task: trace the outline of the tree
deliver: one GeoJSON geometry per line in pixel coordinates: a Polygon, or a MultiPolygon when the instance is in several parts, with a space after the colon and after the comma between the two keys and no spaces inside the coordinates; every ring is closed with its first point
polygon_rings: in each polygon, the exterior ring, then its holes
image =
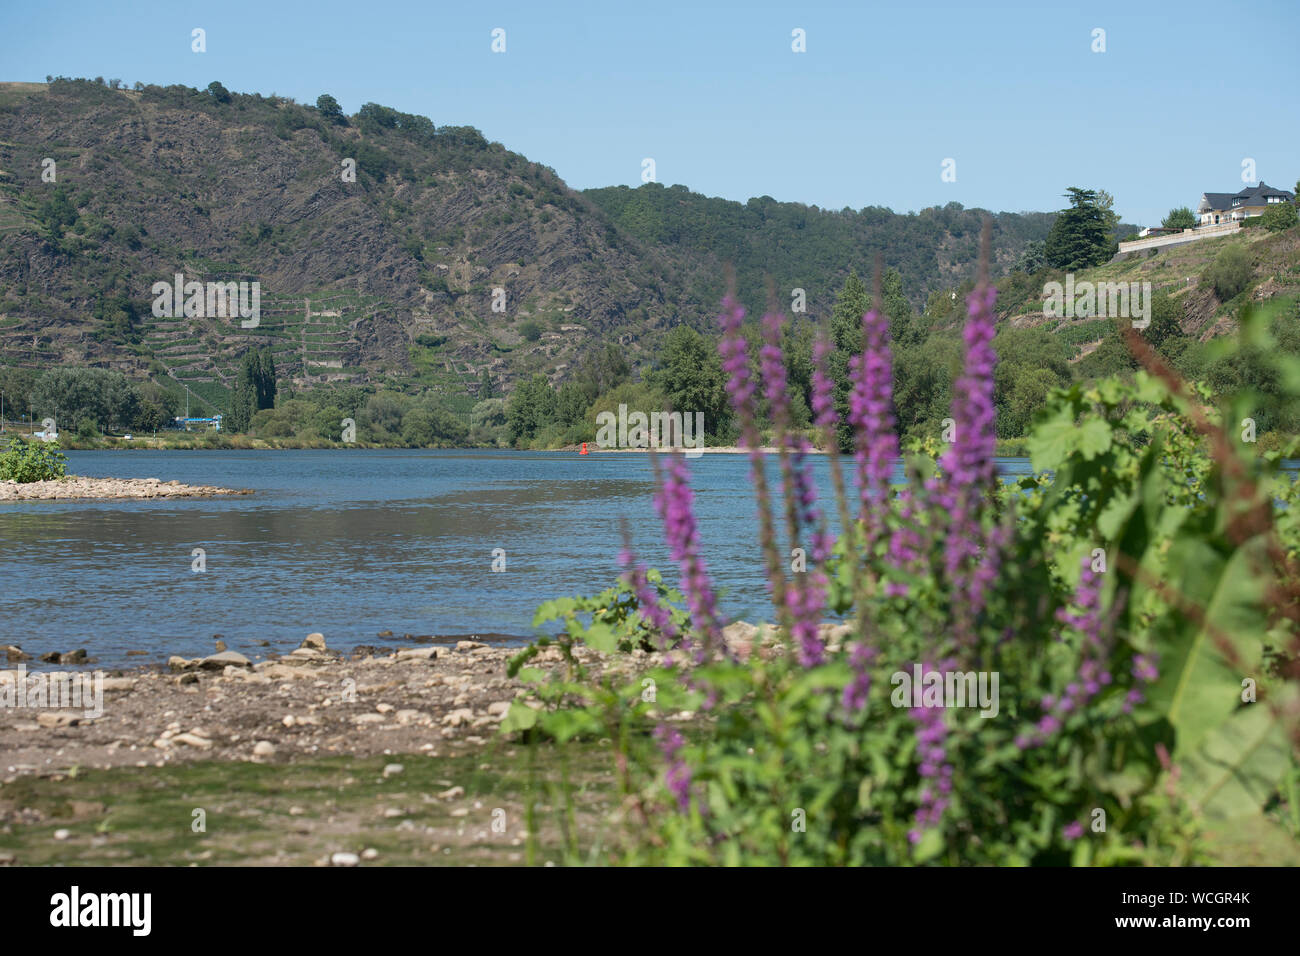
{"type": "Polygon", "coordinates": [[[1097,192],[1097,204],[1102,213],[1107,235],[1113,237],[1119,225],[1118,215],[1113,211],[1114,198],[1109,192],[1100,188],[1097,192]]]}
{"type": "MultiPolygon", "coordinates": [[[[662,391],[669,401],[673,412],[691,413],[704,412],[706,432],[716,435],[729,417],[720,356],[714,342],[689,326],[679,324],[664,337],[658,367],[645,375],[647,384],[662,391]]],[[[641,409],[648,413],[654,409],[641,409]]]]}
{"type": "Polygon", "coordinates": [[[1285,230],[1295,226],[1300,219],[1297,214],[1296,206],[1288,201],[1269,206],[1260,218],[1260,225],[1269,231],[1274,232],[1285,230]]]}
{"type": "Polygon", "coordinates": [[[832,341],[837,350],[853,354],[860,352],[862,347],[862,317],[870,309],[871,301],[869,293],[855,271],[851,270],[832,307],[831,326],[832,341]]]}
{"type": "Polygon", "coordinates": [[[1033,274],[1046,266],[1045,251],[1045,242],[1036,240],[1032,240],[1025,245],[1012,270],[1028,274],[1033,274]]]}
{"type": "Polygon", "coordinates": [[[257,409],[256,360],[255,353],[249,352],[242,359],[231,401],[230,409],[225,421],[227,429],[234,433],[247,432],[257,409]]]}
{"type": "Polygon", "coordinates": [[[1070,208],[1060,211],[1045,241],[1045,253],[1047,264],[1053,268],[1074,271],[1101,264],[1112,256],[1114,244],[1107,226],[1107,211],[1100,206],[1097,191],[1068,186],[1067,197],[1071,203],[1070,208]]]}
{"type": "Polygon", "coordinates": [[[1183,206],[1171,210],[1167,216],[1161,221],[1164,228],[1179,229],[1194,228],[1196,224],[1196,217],[1189,207],[1183,206]]]}
{"type": "Polygon", "coordinates": [[[217,103],[224,104],[231,102],[232,97],[228,90],[218,81],[214,81],[208,85],[206,91],[217,103]]]}
{"type": "Polygon", "coordinates": [[[277,388],[276,379],[276,371],[272,353],[269,348],[264,348],[257,353],[254,365],[254,391],[257,410],[274,407],[277,388]]]}
{"type": "Polygon", "coordinates": [[[323,92],[316,101],[316,107],[325,119],[336,124],[344,121],[343,111],[337,100],[331,95],[323,92]]]}
{"type": "Polygon", "coordinates": [[[517,385],[507,404],[507,423],[512,443],[534,438],[538,430],[554,422],[556,396],[546,376],[540,373],[517,385]]]}

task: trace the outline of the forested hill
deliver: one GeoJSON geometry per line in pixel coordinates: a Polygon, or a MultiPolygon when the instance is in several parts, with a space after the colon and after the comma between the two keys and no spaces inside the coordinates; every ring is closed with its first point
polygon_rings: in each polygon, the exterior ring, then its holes
{"type": "MultiPolygon", "coordinates": [[[[635,189],[623,186],[587,190],[583,193],[608,213],[621,230],[667,251],[685,268],[691,290],[711,302],[720,290],[723,263],[734,266],[741,296],[752,305],[762,305],[768,279],[786,295],[793,288],[804,288],[810,304],[831,302],[852,266],[860,274],[870,274],[878,251],[886,267],[899,271],[908,300],[920,311],[931,292],[956,286],[971,278],[985,212],[953,203],[903,215],[882,207],[831,210],[761,197],[742,203],[699,195],[682,186],[651,184],[635,189]]],[[[1045,240],[1056,213],[999,213],[993,217],[992,241],[996,273],[1008,272],[1028,243],[1045,240]]]]}
{"type": "MultiPolygon", "coordinates": [[[[574,192],[550,169],[487,141],[473,128],[448,126],[371,103],[349,118],[328,95],[310,107],[282,97],[179,86],[122,89],[102,81],[56,79],[49,83],[0,83],[0,363],[40,370],[60,365],[96,365],[186,386],[223,405],[246,353],[269,349],[280,377],[301,388],[332,382],[465,396],[499,393],[538,371],[559,382],[599,341],[617,342],[635,366],[647,363],[668,327],[708,322],[722,293],[724,265],[734,263],[744,298],[761,305],[769,277],[782,296],[803,287],[810,317],[824,318],[851,268],[867,275],[877,249],[903,277],[903,293],[913,302],[973,274],[981,213],[952,204],[906,216],[881,209],[830,211],[763,198],[740,204],[655,185],[574,192]],[[195,282],[259,281],[261,322],[252,329],[224,317],[155,317],[153,285],[179,274],[195,282]]],[[[996,214],[993,240],[1000,272],[1049,230],[1052,213],[996,214]]]]}

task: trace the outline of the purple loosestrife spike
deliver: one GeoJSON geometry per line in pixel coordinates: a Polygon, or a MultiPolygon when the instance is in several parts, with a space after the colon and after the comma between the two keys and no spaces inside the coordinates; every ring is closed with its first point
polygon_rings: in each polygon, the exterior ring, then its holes
{"type": "Polygon", "coordinates": [[[1101,576],[1092,569],[1090,556],[1085,555],[1082,560],[1080,579],[1072,603],[1075,609],[1059,608],[1056,617],[1064,626],[1080,635],[1080,662],[1077,680],[1069,682],[1059,698],[1053,694],[1044,695],[1040,703],[1044,715],[1039,721],[1036,734],[1017,739],[1017,746],[1025,747],[1040,745],[1060,728],[1068,714],[1082,711],[1112,679],[1105,666],[1110,649],[1102,632],[1101,597],[1101,576]]]}
{"type": "Polygon", "coordinates": [[[719,347],[724,372],[727,376],[726,390],[740,427],[741,444],[748,449],[751,481],[754,486],[758,508],[760,546],[764,556],[769,588],[777,614],[787,633],[793,631],[793,622],[788,612],[783,564],[778,550],[771,512],[771,498],[767,483],[763,452],[757,425],[755,402],[755,386],[750,374],[747,345],[742,333],[744,311],[729,294],[724,300],[719,320],[722,330],[722,336],[719,347]]]}
{"type": "Polygon", "coordinates": [[[654,735],[667,764],[666,785],[675,798],[680,812],[687,813],[690,807],[691,772],[688,766],[680,756],[680,751],[684,745],[684,740],[677,730],[665,724],[661,724],[656,727],[654,735]]]}
{"type": "Polygon", "coordinates": [[[864,347],[862,354],[851,359],[850,421],[856,436],[856,457],[862,519],[868,528],[869,540],[874,539],[875,531],[885,523],[873,513],[888,507],[893,462],[898,456],[898,444],[892,408],[892,357],[889,340],[888,318],[874,307],[862,317],[864,347]]]}
{"type": "Polygon", "coordinates": [[[964,331],[965,353],[964,372],[954,384],[952,409],[955,429],[954,442],[940,460],[944,478],[937,503],[948,515],[948,530],[945,543],[945,568],[950,583],[959,638],[968,641],[973,638],[973,622],[984,609],[987,586],[997,572],[999,558],[994,540],[983,532],[983,504],[996,485],[995,455],[996,451],[995,412],[993,397],[996,357],[991,344],[995,334],[994,307],[996,288],[982,284],[968,296],[968,318],[964,331]]]}
{"type": "Polygon", "coordinates": [[[673,558],[680,568],[680,586],[690,608],[693,624],[703,638],[703,644],[696,649],[696,662],[705,662],[710,651],[721,648],[725,653],[726,647],[721,637],[716,599],[700,550],[698,531],[693,511],[693,496],[685,463],[680,455],[672,454],[662,470],[659,489],[655,499],[656,507],[663,522],[666,540],[673,558]]]}
{"type": "Polygon", "coordinates": [[[914,845],[919,842],[924,831],[939,825],[949,802],[947,795],[951,790],[953,767],[946,761],[944,708],[922,706],[908,711],[916,723],[917,754],[922,760],[918,771],[924,783],[915,817],[915,826],[909,833],[909,839],[914,845]]]}
{"type": "Polygon", "coordinates": [[[843,690],[842,703],[846,711],[851,713],[859,711],[866,705],[869,695],[872,681],[869,666],[876,655],[875,649],[861,642],[855,642],[850,652],[849,661],[853,673],[853,677],[843,690]]]}
{"type": "MultiPolygon", "coordinates": [[[[790,548],[799,548],[804,525],[811,530],[819,518],[815,505],[816,491],[807,460],[807,442],[803,439],[791,440],[788,383],[781,339],[785,324],[785,315],[770,311],[762,321],[764,342],[760,352],[761,375],[778,445],[785,503],[786,530],[790,548]]],[[[797,573],[785,589],[786,620],[793,636],[798,659],[803,666],[814,666],[822,662],[824,655],[819,629],[825,595],[823,581],[819,571],[797,573]]]]}

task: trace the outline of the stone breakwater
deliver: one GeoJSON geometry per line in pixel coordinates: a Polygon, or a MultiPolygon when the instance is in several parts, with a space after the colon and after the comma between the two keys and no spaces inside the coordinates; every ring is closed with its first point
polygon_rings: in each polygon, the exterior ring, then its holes
{"type": "Polygon", "coordinates": [[[233,489],[211,486],[181,484],[176,480],[164,482],[157,478],[132,479],[101,478],[78,476],[69,476],[59,479],[24,483],[8,480],[0,482],[0,501],[74,499],[140,499],[186,497],[201,497],[252,493],[251,489],[233,489]]]}

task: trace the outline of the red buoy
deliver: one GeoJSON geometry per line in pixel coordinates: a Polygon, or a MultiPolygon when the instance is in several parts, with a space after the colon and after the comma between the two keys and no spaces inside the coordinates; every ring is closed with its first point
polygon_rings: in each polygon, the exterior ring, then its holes
{"type": "Polygon", "coordinates": [[[582,442],[580,454],[585,455],[589,454],[586,442],[582,442]]]}

